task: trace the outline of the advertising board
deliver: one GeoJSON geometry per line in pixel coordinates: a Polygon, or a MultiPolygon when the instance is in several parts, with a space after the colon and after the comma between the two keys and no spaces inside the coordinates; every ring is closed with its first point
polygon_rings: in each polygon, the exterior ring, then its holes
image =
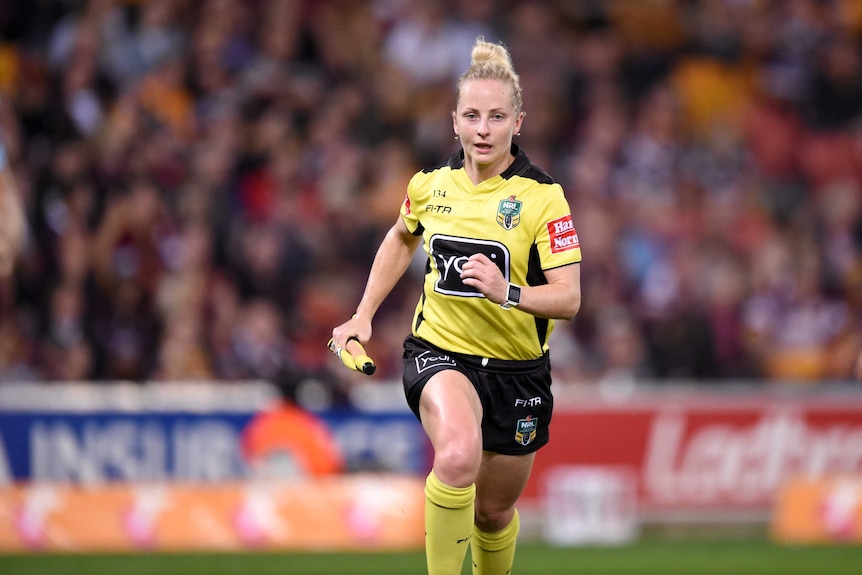
{"type": "Polygon", "coordinates": [[[626,469],[635,477],[638,511],[643,519],[693,518],[766,519],[783,484],[796,477],[862,476],[862,394],[773,393],[756,390],[732,393],[700,389],[639,393],[624,399],[605,399],[592,394],[558,398],[551,427],[551,442],[538,454],[525,499],[542,498],[546,477],[562,465],[603,466],[626,469]]]}

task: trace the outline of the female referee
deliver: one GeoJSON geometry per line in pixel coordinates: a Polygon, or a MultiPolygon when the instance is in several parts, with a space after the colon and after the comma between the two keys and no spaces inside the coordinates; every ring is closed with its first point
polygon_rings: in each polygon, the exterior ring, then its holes
{"type": "Polygon", "coordinates": [[[403,378],[407,402],[422,424],[434,449],[433,467],[426,481],[425,525],[427,566],[429,575],[459,575],[469,543],[475,574],[503,574],[511,572],[520,520],[515,505],[529,477],[536,451],[548,442],[553,402],[547,344],[556,319],[572,319],[580,308],[580,246],[563,188],[536,166],[512,140],[523,124],[522,89],[506,47],[478,38],[472,49],[472,63],[457,83],[453,129],[463,148],[440,166],[413,175],[398,218],[379,246],[355,317],[332,330],[334,347],[360,353],[351,338],[366,344],[372,335],[372,318],[408,266],[422,240],[428,259],[424,287],[415,311],[411,334],[405,340],[403,378]]]}

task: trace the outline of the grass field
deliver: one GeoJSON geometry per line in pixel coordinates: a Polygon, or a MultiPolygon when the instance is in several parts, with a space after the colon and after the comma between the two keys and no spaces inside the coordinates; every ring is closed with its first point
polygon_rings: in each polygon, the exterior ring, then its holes
{"type": "MultiPolygon", "coordinates": [[[[862,546],[834,546],[782,547],[763,540],[657,540],[616,547],[555,548],[537,544],[520,544],[513,575],[562,575],[585,574],[644,575],[859,575],[862,571],[862,546]]],[[[119,554],[107,555],[73,554],[0,555],[0,575],[312,575],[346,575],[421,574],[425,572],[423,553],[375,554],[242,553],[230,554],[119,554]]],[[[468,561],[463,574],[469,574],[468,561]]]]}

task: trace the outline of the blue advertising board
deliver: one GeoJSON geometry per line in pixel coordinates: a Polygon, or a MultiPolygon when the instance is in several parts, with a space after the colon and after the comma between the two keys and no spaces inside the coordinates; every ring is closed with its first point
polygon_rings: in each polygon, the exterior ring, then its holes
{"type": "MultiPolygon", "coordinates": [[[[0,392],[0,483],[23,481],[46,481],[94,484],[112,481],[162,481],[216,482],[247,478],[251,472],[241,450],[241,434],[254,416],[273,401],[273,396],[250,387],[226,393],[223,385],[213,385],[212,395],[202,394],[199,386],[191,396],[180,389],[144,390],[124,389],[121,393],[102,387],[98,396],[88,387],[60,389],[55,386],[29,388],[24,398],[0,392]],[[58,394],[67,396],[68,402],[58,398],[58,394]]],[[[317,414],[329,427],[342,453],[347,471],[387,471],[407,473],[426,473],[430,463],[430,449],[422,428],[409,410],[386,410],[378,411],[339,409],[317,414]]]]}

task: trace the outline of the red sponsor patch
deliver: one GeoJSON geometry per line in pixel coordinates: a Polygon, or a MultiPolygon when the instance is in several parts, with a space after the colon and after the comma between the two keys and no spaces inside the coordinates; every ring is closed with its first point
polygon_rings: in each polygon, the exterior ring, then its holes
{"type": "Polygon", "coordinates": [[[405,212],[407,216],[411,214],[411,206],[409,196],[405,195],[404,203],[403,204],[405,208],[405,212]]]}
{"type": "Polygon", "coordinates": [[[579,248],[579,240],[570,215],[551,221],[547,225],[550,241],[550,248],[552,253],[560,253],[569,250],[579,248]]]}

